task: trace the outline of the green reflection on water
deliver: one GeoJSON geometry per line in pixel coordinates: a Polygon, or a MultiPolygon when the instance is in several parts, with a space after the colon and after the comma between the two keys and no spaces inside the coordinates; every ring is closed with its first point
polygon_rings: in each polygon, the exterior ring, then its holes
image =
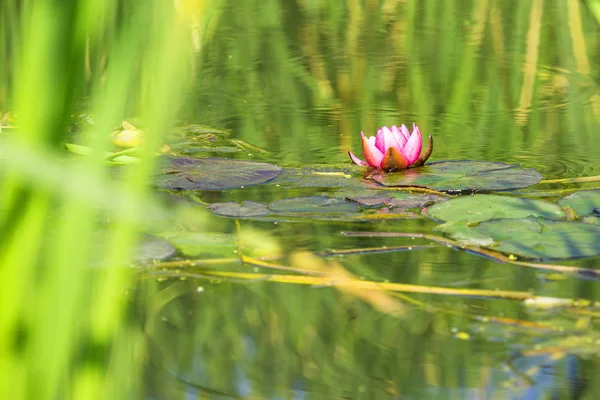
{"type": "MultiPolygon", "coordinates": [[[[515,163],[539,169],[546,178],[600,175],[600,144],[596,137],[600,116],[596,82],[597,24],[586,8],[573,1],[437,1],[403,2],[390,0],[378,2],[340,1],[225,2],[211,37],[195,58],[201,68],[184,119],[232,130],[232,136],[270,151],[272,155],[238,152],[240,158],[266,160],[286,165],[347,162],[347,150],[360,148],[359,132],[373,134],[379,126],[417,122],[425,135],[434,134],[437,146],[431,160],[469,159],[515,163]]],[[[192,279],[140,284],[140,290],[150,290],[158,300],[166,293],[173,299],[151,313],[147,333],[152,347],[147,389],[158,398],[184,398],[184,393],[213,398],[233,396],[309,398],[459,398],[489,391],[502,398],[519,397],[532,388],[564,397],[571,389],[566,359],[554,351],[555,361],[525,356],[516,370],[506,369],[512,352],[529,349],[557,333],[531,328],[488,323],[476,326],[466,313],[534,321],[537,316],[513,301],[427,295],[413,296],[429,305],[459,312],[441,312],[409,304],[401,317],[387,315],[343,292],[332,289],[259,282],[213,284],[192,279]],[[543,362],[556,369],[553,379],[536,369],[543,362]]],[[[551,296],[598,300],[596,283],[545,279],[534,270],[501,264],[444,247],[408,252],[345,257],[338,259],[348,270],[367,279],[435,286],[533,291],[551,296]]],[[[340,237],[342,230],[428,231],[433,224],[420,220],[345,224],[308,221],[294,224],[244,221],[240,224],[273,232],[287,252],[304,249],[312,251],[403,244],[393,239],[340,237]]],[[[210,201],[267,201],[283,197],[320,194],[316,189],[293,189],[283,193],[263,187],[210,194],[210,201]]],[[[580,318],[551,311],[540,319],[569,330],[580,318]]],[[[597,374],[597,363],[582,361],[586,374],[597,374]]],[[[218,227],[227,232],[235,232],[235,221],[224,221],[218,227]]],[[[598,260],[584,260],[571,264],[591,268],[598,260]]],[[[587,393],[598,393],[591,385],[587,393]]]]}

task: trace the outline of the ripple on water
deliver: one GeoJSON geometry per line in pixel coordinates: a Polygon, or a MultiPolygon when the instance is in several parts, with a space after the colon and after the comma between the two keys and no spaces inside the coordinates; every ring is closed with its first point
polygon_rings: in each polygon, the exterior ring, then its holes
{"type": "Polygon", "coordinates": [[[600,173],[600,161],[598,157],[592,158],[586,155],[580,154],[573,150],[565,149],[561,149],[558,154],[554,154],[550,157],[540,157],[540,155],[532,155],[530,150],[524,149],[513,154],[513,157],[520,163],[537,169],[544,177],[544,179],[551,179],[570,178],[599,175],[600,173]]]}
{"type": "MultiPolygon", "coordinates": [[[[533,97],[531,103],[528,108],[530,111],[535,110],[558,108],[565,107],[570,104],[576,103],[578,104],[586,102],[596,94],[598,90],[596,83],[590,75],[580,73],[566,69],[552,66],[543,66],[538,68],[536,75],[538,80],[537,89],[533,93],[533,97]]],[[[519,110],[519,107],[514,110],[519,110]]]]}

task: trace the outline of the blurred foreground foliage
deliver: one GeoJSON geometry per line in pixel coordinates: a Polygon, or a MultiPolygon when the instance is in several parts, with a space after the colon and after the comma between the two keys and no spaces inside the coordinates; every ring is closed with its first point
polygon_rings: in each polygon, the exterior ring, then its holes
{"type": "MultiPolygon", "coordinates": [[[[0,5],[0,132],[0,314],[0,399],[79,399],[136,398],[140,395],[138,367],[145,353],[140,331],[129,322],[126,290],[131,276],[128,265],[142,229],[147,225],[147,216],[167,212],[148,191],[149,176],[154,167],[154,153],[177,112],[191,82],[194,53],[200,44],[194,40],[207,30],[202,21],[208,10],[203,0],[173,2],[160,0],[140,2],[124,0],[33,1],[5,0],[0,5]],[[111,128],[130,115],[139,115],[145,122],[145,136],[136,153],[141,161],[127,168],[118,181],[111,180],[103,155],[109,148],[111,128]],[[93,116],[80,140],[92,151],[86,156],[68,156],[63,148],[73,116],[82,102],[93,116]]],[[[194,214],[197,224],[203,224],[203,215],[194,214]]]]}

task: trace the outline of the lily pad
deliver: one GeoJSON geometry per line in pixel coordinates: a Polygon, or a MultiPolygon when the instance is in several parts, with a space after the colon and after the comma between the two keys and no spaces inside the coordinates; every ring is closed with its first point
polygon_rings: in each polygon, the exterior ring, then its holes
{"type": "Polygon", "coordinates": [[[470,161],[441,161],[428,164],[424,167],[389,173],[379,172],[372,176],[373,180],[385,186],[410,186],[425,187],[440,191],[459,194],[472,193],[479,191],[499,191],[525,188],[538,183],[542,179],[542,175],[536,170],[532,168],[522,168],[517,164],[509,164],[498,162],[470,161]]]}
{"type": "Polygon", "coordinates": [[[348,191],[343,193],[346,199],[367,207],[374,207],[385,206],[404,209],[417,208],[422,208],[438,202],[444,202],[448,198],[437,194],[401,192],[395,192],[376,190],[360,190],[358,191],[348,191]]]}
{"type": "Polygon", "coordinates": [[[395,208],[384,206],[378,209],[361,206],[361,204],[338,197],[313,196],[296,197],[278,200],[266,205],[254,202],[246,202],[239,204],[230,202],[224,203],[213,203],[208,207],[212,212],[218,215],[241,218],[251,218],[274,221],[282,220],[289,221],[323,220],[336,221],[362,221],[384,219],[401,219],[418,218],[416,214],[406,211],[402,208],[395,208]]]}
{"type": "Polygon", "coordinates": [[[578,216],[583,217],[593,215],[600,216],[600,188],[595,190],[586,190],[573,193],[559,200],[559,204],[564,207],[568,206],[572,208],[578,216]]]}
{"type": "Polygon", "coordinates": [[[565,212],[556,204],[540,200],[520,198],[496,195],[471,195],[452,199],[442,203],[438,203],[426,209],[426,213],[435,219],[447,222],[465,221],[470,223],[502,218],[525,218],[530,216],[539,217],[544,217],[550,219],[565,219],[565,212]]]}
{"type": "Polygon", "coordinates": [[[557,221],[540,218],[530,217],[521,219],[500,219],[481,222],[475,226],[469,226],[465,223],[458,223],[450,225],[443,230],[461,241],[471,236],[480,241],[485,237],[491,239],[486,247],[505,253],[531,259],[537,259],[542,261],[600,256],[600,226],[570,221],[557,221]]]}
{"type": "Polygon", "coordinates": [[[337,165],[314,165],[303,167],[285,167],[280,177],[273,184],[280,186],[297,188],[302,187],[341,188],[366,188],[371,187],[375,189],[378,185],[369,180],[364,178],[364,173],[363,168],[350,164],[339,164],[337,165]]]}
{"type": "Polygon", "coordinates": [[[162,172],[154,176],[154,183],[161,188],[180,190],[222,190],[234,188],[241,188],[264,183],[276,178],[282,171],[280,167],[267,163],[217,158],[200,158],[166,157],[166,165],[162,167],[162,172]]]}
{"type": "Polygon", "coordinates": [[[359,211],[360,207],[357,203],[351,202],[344,199],[321,196],[310,196],[306,197],[298,197],[280,200],[273,202],[268,205],[268,209],[281,213],[323,213],[330,214],[351,213],[359,211]]]}
{"type": "Polygon", "coordinates": [[[140,243],[139,243],[132,261],[141,264],[148,263],[152,261],[163,260],[168,258],[174,255],[176,251],[175,247],[168,241],[159,237],[151,235],[145,235],[140,243]]]}
{"type": "Polygon", "coordinates": [[[210,211],[217,215],[241,218],[246,217],[262,216],[270,213],[265,204],[251,201],[245,201],[241,204],[234,202],[230,202],[216,203],[212,204],[208,207],[210,211]]]}

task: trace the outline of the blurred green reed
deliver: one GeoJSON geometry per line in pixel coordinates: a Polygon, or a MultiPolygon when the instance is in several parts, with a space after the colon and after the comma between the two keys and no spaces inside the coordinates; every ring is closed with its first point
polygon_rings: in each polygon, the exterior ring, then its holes
{"type": "Polygon", "coordinates": [[[140,340],[141,334],[127,319],[128,300],[125,291],[132,277],[127,267],[146,213],[164,213],[148,191],[149,176],[154,167],[154,154],[184,99],[194,69],[192,53],[199,50],[201,36],[208,32],[204,19],[209,3],[201,0],[176,2],[160,1],[141,2],[112,0],[102,1],[85,0],[64,2],[5,0],[0,6],[0,111],[12,111],[16,117],[16,128],[2,130],[0,136],[0,283],[0,397],[8,399],[82,399],[135,398],[139,396],[139,366],[144,356],[144,342],[140,340]],[[130,166],[118,182],[112,182],[101,154],[111,146],[110,131],[122,120],[134,114],[145,121],[145,137],[137,155],[142,161],[130,166]],[[93,150],[88,157],[68,156],[62,146],[67,139],[67,124],[78,103],[86,98],[95,122],[79,139],[93,150]],[[97,232],[99,223],[106,228],[97,232]]]}

